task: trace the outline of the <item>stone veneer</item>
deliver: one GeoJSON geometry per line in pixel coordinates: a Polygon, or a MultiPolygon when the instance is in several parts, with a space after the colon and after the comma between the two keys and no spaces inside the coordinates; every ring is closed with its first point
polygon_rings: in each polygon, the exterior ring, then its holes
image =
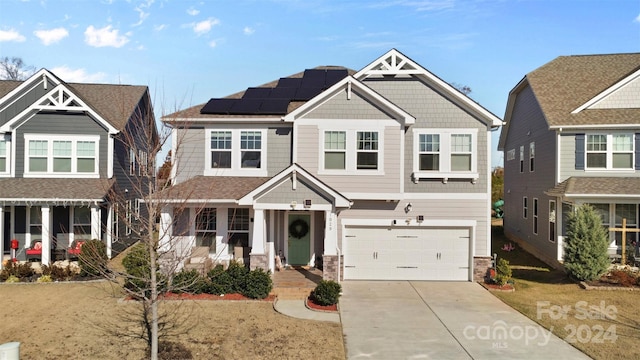
{"type": "Polygon", "coordinates": [[[478,282],[484,282],[485,277],[487,273],[487,270],[491,267],[492,261],[492,257],[474,257],[473,262],[474,262],[473,275],[473,281],[478,282]]]}
{"type": "Polygon", "coordinates": [[[262,268],[265,272],[269,270],[268,263],[268,258],[266,254],[250,254],[250,270],[254,270],[258,268],[262,268]]]}
{"type": "Polygon", "coordinates": [[[338,281],[337,277],[338,275],[339,263],[337,255],[323,255],[323,280],[329,280],[338,281]]]}

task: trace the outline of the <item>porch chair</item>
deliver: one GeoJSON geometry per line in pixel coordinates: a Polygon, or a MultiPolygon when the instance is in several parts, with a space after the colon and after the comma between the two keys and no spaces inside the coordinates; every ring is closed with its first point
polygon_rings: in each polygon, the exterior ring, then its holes
{"type": "Polygon", "coordinates": [[[39,239],[38,241],[34,241],[31,245],[31,247],[26,249],[26,256],[27,260],[40,259],[42,258],[42,243],[39,239]]]}
{"type": "Polygon", "coordinates": [[[82,247],[85,242],[86,241],[74,240],[67,250],[67,254],[69,258],[76,258],[79,256],[82,247]]]}
{"type": "Polygon", "coordinates": [[[185,260],[184,265],[184,270],[198,270],[202,275],[206,275],[206,274],[212,267],[213,262],[209,257],[209,246],[201,246],[199,247],[194,247],[189,257],[185,260]]]}

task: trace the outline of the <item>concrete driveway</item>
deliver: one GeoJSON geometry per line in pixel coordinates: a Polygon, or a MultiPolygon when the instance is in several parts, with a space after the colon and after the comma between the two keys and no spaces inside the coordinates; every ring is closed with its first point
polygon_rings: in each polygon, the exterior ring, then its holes
{"type": "Polygon", "coordinates": [[[346,281],[342,283],[343,294],[340,300],[340,311],[348,359],[564,359],[590,359],[588,357],[496,298],[477,283],[467,282],[376,281],[346,281]]]}

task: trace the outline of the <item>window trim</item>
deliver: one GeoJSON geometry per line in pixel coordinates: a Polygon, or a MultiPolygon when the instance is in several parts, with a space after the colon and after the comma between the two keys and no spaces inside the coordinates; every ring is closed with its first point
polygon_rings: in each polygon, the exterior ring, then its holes
{"type": "Polygon", "coordinates": [[[55,178],[59,177],[72,178],[98,178],[100,169],[100,135],[52,135],[30,134],[24,134],[24,177],[48,177],[55,178]],[[72,145],[71,156],[71,172],[55,172],[53,168],[54,158],[53,147],[54,141],[71,141],[72,145]],[[30,153],[29,141],[45,141],[47,144],[47,152],[46,156],[47,166],[47,171],[42,172],[29,170],[29,162],[32,157],[30,153]],[[77,146],[78,142],[95,142],[95,154],[94,158],[95,164],[93,172],[77,172],[78,159],[87,157],[79,157],[77,151],[77,146]]]}
{"type": "Polygon", "coordinates": [[[252,213],[250,208],[234,207],[228,207],[227,210],[227,234],[226,239],[227,253],[230,255],[234,255],[234,247],[232,247],[230,241],[232,240],[232,236],[237,233],[240,234],[247,234],[247,246],[251,246],[251,225],[252,213]],[[247,218],[246,229],[232,229],[233,222],[237,217],[237,210],[246,210],[247,214],[247,218]]]}
{"type": "MultiPolygon", "coordinates": [[[[205,145],[204,149],[205,153],[204,176],[268,176],[268,166],[267,159],[268,143],[267,141],[268,133],[267,129],[245,128],[240,129],[216,128],[205,128],[204,134],[205,138],[205,145]],[[211,146],[211,132],[231,132],[231,168],[211,168],[212,151],[211,146]],[[261,135],[260,162],[261,168],[243,168],[241,162],[242,161],[241,136],[242,132],[259,132],[261,135]]],[[[255,151],[253,148],[249,150],[255,151]]]]}
{"type": "Polygon", "coordinates": [[[374,127],[361,126],[357,127],[345,128],[329,127],[325,128],[319,127],[320,137],[319,135],[318,174],[325,175],[356,175],[360,176],[375,175],[384,175],[384,163],[385,153],[384,149],[385,127],[374,127]],[[378,148],[376,152],[378,153],[377,169],[357,169],[357,155],[360,151],[358,148],[358,132],[377,132],[378,137],[377,140],[378,148]],[[332,151],[332,149],[325,149],[326,132],[345,132],[345,169],[326,169],[324,156],[327,151],[332,151]]]}
{"type": "Polygon", "coordinates": [[[533,198],[533,229],[532,227],[533,234],[538,235],[539,229],[538,217],[539,205],[538,198],[533,198]]]}
{"type": "Polygon", "coordinates": [[[520,173],[524,173],[524,145],[521,145],[520,148],[520,173]]]}
{"type": "Polygon", "coordinates": [[[550,242],[555,243],[558,235],[557,230],[557,218],[556,220],[557,212],[557,204],[555,200],[549,200],[549,220],[548,239],[550,242]],[[553,234],[552,232],[553,229],[553,234]]]}
{"type": "MultiPolygon", "coordinates": [[[[208,234],[212,234],[211,245],[208,245],[211,252],[216,252],[217,232],[218,208],[214,207],[205,207],[196,212],[194,223],[194,235],[197,243],[199,236],[205,236],[208,234]],[[206,213],[209,216],[212,212],[215,220],[213,223],[214,227],[213,229],[201,228],[200,225],[204,223],[201,222],[201,216],[206,213]]],[[[197,246],[205,246],[201,244],[197,246]]]]}
{"type": "Polygon", "coordinates": [[[635,172],[636,150],[635,132],[605,132],[607,133],[598,132],[596,133],[589,133],[585,134],[584,147],[584,170],[593,172],[596,171],[605,171],[610,172],[614,171],[621,172],[635,172]],[[631,144],[631,150],[627,151],[614,151],[614,135],[624,135],[629,137],[631,144]],[[631,160],[630,167],[626,168],[617,168],[613,167],[613,158],[614,154],[631,154],[631,160]],[[589,138],[592,136],[605,136],[605,142],[606,150],[602,151],[589,150],[589,138]],[[590,167],[588,161],[588,154],[605,153],[605,167],[590,167]]]}
{"type": "Polygon", "coordinates": [[[0,156],[0,157],[5,159],[5,167],[4,169],[0,169],[0,177],[7,176],[9,176],[11,172],[11,151],[12,143],[9,136],[7,135],[0,135],[0,144],[4,144],[5,148],[5,155],[0,156]]]}
{"type": "Polygon", "coordinates": [[[523,219],[527,219],[528,217],[528,197],[526,196],[523,197],[522,208],[523,210],[522,215],[523,219]]]}
{"type": "Polygon", "coordinates": [[[529,172],[534,172],[535,170],[535,142],[530,142],[529,147],[529,172]]]}
{"type": "Polygon", "coordinates": [[[479,179],[478,166],[478,129],[465,128],[457,129],[448,128],[443,129],[418,128],[413,130],[413,179],[415,184],[421,179],[441,179],[446,183],[449,178],[462,179],[469,179],[474,183],[479,179]],[[420,135],[430,135],[439,135],[440,142],[439,161],[439,170],[430,171],[426,170],[420,170],[419,143],[420,135]],[[471,135],[471,170],[467,171],[455,171],[451,170],[451,164],[452,154],[451,143],[452,135],[471,135]]]}

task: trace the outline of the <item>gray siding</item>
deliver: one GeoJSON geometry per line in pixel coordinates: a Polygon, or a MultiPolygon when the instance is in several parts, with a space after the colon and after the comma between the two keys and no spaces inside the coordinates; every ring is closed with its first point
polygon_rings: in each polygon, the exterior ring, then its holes
{"type": "Polygon", "coordinates": [[[35,84],[32,88],[25,92],[17,94],[17,99],[14,98],[15,102],[12,103],[6,108],[0,112],[0,125],[2,125],[27,108],[53,88],[50,84],[48,90],[45,90],[41,80],[35,84]]]}
{"type": "Polygon", "coordinates": [[[299,204],[303,204],[306,199],[311,199],[313,204],[330,204],[333,202],[324,196],[319,192],[311,187],[307,182],[299,178],[298,177],[297,184],[295,191],[292,188],[292,180],[289,178],[277,186],[266,193],[258,196],[257,203],[268,203],[289,204],[293,201],[295,201],[299,204]]]}
{"type": "Polygon", "coordinates": [[[203,175],[206,164],[205,163],[205,130],[202,128],[192,128],[188,129],[177,129],[177,138],[172,141],[177,142],[177,149],[175,161],[176,167],[176,174],[175,183],[181,183],[195,176],[203,175]]]}
{"type": "Polygon", "coordinates": [[[589,108],[598,109],[630,108],[636,108],[640,107],[640,97],[637,95],[640,94],[640,79],[636,77],[636,79],[625,85],[589,108]]]}
{"type": "MultiPolygon", "coordinates": [[[[505,182],[504,186],[505,202],[504,228],[506,233],[525,241],[536,247],[549,257],[557,258],[557,243],[549,241],[549,201],[554,199],[544,195],[545,191],[555,186],[556,146],[554,131],[549,130],[540,107],[530,87],[526,87],[516,97],[505,145],[505,152],[515,148],[515,159],[507,161],[505,157],[505,182]],[[529,172],[530,142],[535,142],[535,172],[529,172]],[[538,198],[538,231],[537,235],[533,233],[534,211],[534,198],[538,198]],[[520,173],[520,146],[524,146],[524,171],[520,173]],[[528,203],[528,217],[523,219],[523,199],[526,195],[528,203]]],[[[558,203],[557,208],[562,204],[558,203]]]]}
{"type": "Polygon", "coordinates": [[[73,115],[69,114],[41,113],[36,115],[17,129],[16,142],[16,177],[23,177],[25,166],[25,147],[24,134],[40,134],[79,135],[100,135],[99,161],[99,169],[100,177],[106,177],[108,161],[108,132],[89,116],[82,114],[73,115]]]}
{"type": "Polygon", "coordinates": [[[323,104],[304,116],[303,118],[326,119],[392,119],[393,117],[364,98],[356,91],[352,91],[351,99],[347,99],[346,91],[337,94],[323,104]]]}

